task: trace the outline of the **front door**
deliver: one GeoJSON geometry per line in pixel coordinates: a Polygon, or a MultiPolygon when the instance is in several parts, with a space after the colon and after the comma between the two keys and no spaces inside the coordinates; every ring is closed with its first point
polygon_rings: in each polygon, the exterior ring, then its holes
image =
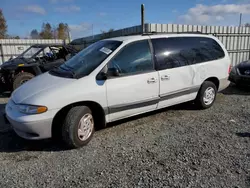
{"type": "Polygon", "coordinates": [[[109,120],[112,121],[138,114],[156,109],[159,99],[159,85],[158,72],[154,68],[153,59],[148,39],[131,43],[125,46],[108,64],[109,70],[115,69],[120,73],[115,76],[109,77],[106,82],[107,92],[107,99],[109,110],[109,120]]]}

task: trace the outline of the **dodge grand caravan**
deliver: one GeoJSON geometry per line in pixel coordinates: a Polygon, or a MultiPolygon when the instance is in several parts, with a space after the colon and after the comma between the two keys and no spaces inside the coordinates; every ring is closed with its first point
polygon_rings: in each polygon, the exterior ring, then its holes
{"type": "Polygon", "coordinates": [[[129,36],[107,39],[94,43],[60,66],[29,81],[16,90],[12,95],[5,109],[7,118],[18,135],[26,139],[34,140],[55,137],[62,139],[68,147],[75,148],[85,145],[90,141],[96,128],[105,127],[106,123],[177,104],[189,101],[193,101],[201,108],[205,109],[211,107],[215,100],[217,92],[229,86],[228,77],[230,66],[230,58],[225,48],[218,39],[212,36],[199,34],[156,34],[152,35],[129,36]]]}

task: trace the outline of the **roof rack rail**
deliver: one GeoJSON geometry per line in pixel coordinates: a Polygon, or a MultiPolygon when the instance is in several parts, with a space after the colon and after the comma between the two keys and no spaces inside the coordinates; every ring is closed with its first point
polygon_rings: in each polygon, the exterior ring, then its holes
{"type": "Polygon", "coordinates": [[[156,32],[155,31],[151,32],[144,33],[141,35],[149,35],[164,34],[204,34],[204,35],[207,33],[203,33],[199,31],[187,32],[156,32]]]}

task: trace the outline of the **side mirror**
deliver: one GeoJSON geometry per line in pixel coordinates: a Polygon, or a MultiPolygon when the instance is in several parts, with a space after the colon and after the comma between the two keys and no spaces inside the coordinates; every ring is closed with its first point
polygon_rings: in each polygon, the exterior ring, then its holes
{"type": "Polygon", "coordinates": [[[100,72],[96,77],[97,80],[107,80],[107,74],[103,72],[100,72]]]}
{"type": "Polygon", "coordinates": [[[109,68],[108,71],[108,76],[116,76],[114,77],[119,76],[119,70],[116,68],[109,68]]]}

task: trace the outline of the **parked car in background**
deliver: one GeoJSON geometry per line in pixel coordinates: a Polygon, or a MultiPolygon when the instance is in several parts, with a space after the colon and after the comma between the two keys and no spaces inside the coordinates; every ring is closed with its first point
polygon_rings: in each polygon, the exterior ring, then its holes
{"type": "Polygon", "coordinates": [[[233,67],[230,73],[229,80],[239,86],[250,86],[250,62],[249,60],[240,63],[233,67]]]}
{"type": "Polygon", "coordinates": [[[69,59],[71,55],[75,55],[78,51],[73,46],[69,45],[56,45],[39,44],[29,47],[27,50],[17,57],[10,60],[4,63],[0,67],[0,80],[3,85],[10,90],[14,90],[24,83],[36,76],[52,69],[55,67],[59,66],[64,63],[68,59],[69,59]]]}
{"type": "Polygon", "coordinates": [[[225,48],[219,40],[213,36],[198,34],[144,34],[144,35],[120,37],[103,40],[91,45],[57,68],[53,69],[46,73],[29,81],[14,91],[6,107],[6,115],[18,135],[24,138],[36,140],[59,136],[70,148],[76,148],[87,144],[93,136],[95,128],[105,127],[106,123],[147,112],[189,101],[194,101],[198,107],[205,109],[211,107],[215,101],[217,92],[225,88],[229,85],[228,77],[231,60],[225,48]]]}

